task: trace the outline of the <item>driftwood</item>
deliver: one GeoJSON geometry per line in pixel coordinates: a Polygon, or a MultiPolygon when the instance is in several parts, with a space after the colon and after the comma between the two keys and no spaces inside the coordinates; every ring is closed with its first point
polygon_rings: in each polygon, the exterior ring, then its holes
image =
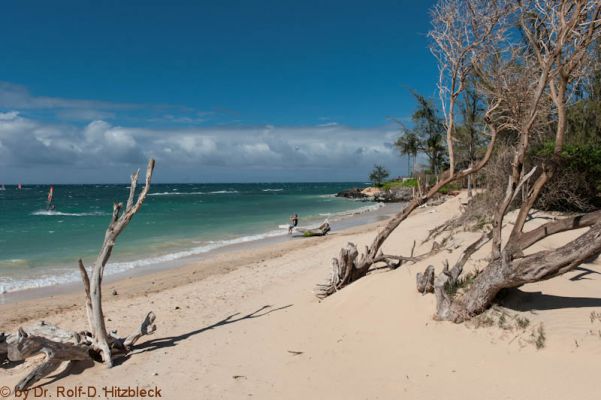
{"type": "Polygon", "coordinates": [[[79,335],[70,333],[63,331],[56,327],[50,326],[49,331],[37,330],[38,336],[34,334],[29,334],[21,328],[19,329],[15,339],[8,347],[8,358],[12,361],[20,361],[41,353],[46,356],[43,362],[28,374],[16,385],[16,389],[21,390],[26,389],[42,378],[46,376],[58,368],[64,362],[69,361],[80,361],[90,358],[90,347],[86,344],[69,342],[68,339],[75,339],[79,340],[79,335]],[[62,334],[57,335],[57,333],[66,333],[62,334]],[[47,335],[51,338],[45,337],[47,335]]]}
{"type": "Polygon", "coordinates": [[[423,294],[429,293],[433,293],[434,289],[435,268],[430,264],[423,273],[417,273],[416,278],[417,291],[423,294]]]}
{"type": "Polygon", "coordinates": [[[461,322],[482,312],[492,303],[501,289],[518,287],[524,284],[550,279],[570,271],[586,260],[598,256],[601,252],[601,217],[598,217],[597,221],[588,231],[572,241],[557,249],[540,251],[530,255],[512,260],[508,259],[495,259],[476,277],[471,285],[462,296],[437,306],[436,317],[440,319],[461,322]]]}
{"type": "Polygon", "coordinates": [[[408,262],[414,263],[430,256],[444,249],[445,248],[434,241],[432,248],[429,252],[417,256],[413,256],[416,242],[414,241],[411,253],[411,256],[386,255],[379,251],[374,257],[366,260],[370,250],[366,247],[365,252],[359,257],[359,252],[355,244],[349,242],[346,247],[341,249],[339,257],[332,259],[332,273],[326,284],[318,284],[315,292],[317,297],[322,299],[334,293],[350,283],[366,275],[372,266],[378,263],[383,263],[388,269],[395,269],[408,262]]]}
{"type": "Polygon", "coordinates": [[[324,222],[323,224],[316,228],[311,229],[301,228],[295,228],[295,230],[303,234],[303,236],[307,237],[318,236],[325,236],[331,229],[331,228],[328,222],[324,222]]]}
{"type": "Polygon", "coordinates": [[[7,359],[8,346],[6,342],[6,336],[4,332],[0,333],[0,366],[2,366],[7,359]]]}
{"type": "Polygon", "coordinates": [[[45,354],[44,361],[34,369],[17,384],[16,389],[21,390],[26,389],[56,369],[64,362],[87,360],[102,360],[108,367],[112,366],[113,357],[128,353],[142,336],[153,334],[156,329],[154,312],[148,313],[138,329],[129,336],[119,337],[115,332],[107,332],[102,306],[102,282],[104,269],[109,259],[118,237],[141,207],[149,190],[155,161],[151,159],[147,166],[145,185],[135,200],[135,194],[138,176],[138,171],[132,175],[129,196],[125,207],[120,203],[114,203],[112,216],[100,251],[92,270],[91,279],[81,259],[78,264],[81,275],[85,294],[85,306],[88,320],[89,330],[80,332],[69,331],[43,322],[28,328],[20,328],[15,335],[0,334],[0,363],[6,360],[15,361],[24,360],[36,354],[45,354]]]}
{"type": "MultiPolygon", "coordinates": [[[[464,266],[471,256],[474,253],[490,240],[492,234],[488,233],[484,233],[480,238],[469,245],[451,269],[449,271],[449,264],[445,259],[443,271],[436,277],[434,266],[429,265],[423,273],[418,273],[416,276],[417,291],[423,294],[430,293],[434,293],[437,300],[437,310],[446,310],[450,305],[452,300],[447,288],[454,285],[458,282],[459,278],[463,271],[464,266]]],[[[440,319],[444,319],[440,316],[436,317],[440,319]]]]}

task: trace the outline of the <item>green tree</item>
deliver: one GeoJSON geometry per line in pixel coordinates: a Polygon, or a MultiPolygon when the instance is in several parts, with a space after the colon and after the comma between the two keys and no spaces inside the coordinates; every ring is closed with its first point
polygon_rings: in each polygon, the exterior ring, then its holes
{"type": "Polygon", "coordinates": [[[594,142],[597,145],[601,145],[601,66],[601,42],[598,42],[595,57],[595,67],[590,74],[579,86],[577,91],[578,97],[574,103],[568,108],[567,115],[568,122],[567,139],[568,143],[576,145],[589,145],[594,142]]]}
{"type": "Polygon", "coordinates": [[[383,166],[379,165],[375,165],[373,170],[372,171],[369,176],[369,180],[377,187],[382,186],[383,181],[389,176],[389,173],[383,166]]]}
{"type": "MultiPolygon", "coordinates": [[[[466,83],[466,87],[462,95],[458,106],[461,118],[461,123],[456,128],[454,134],[455,140],[456,163],[459,168],[466,168],[474,165],[475,161],[482,157],[488,142],[487,138],[484,134],[485,130],[485,126],[483,118],[484,110],[481,96],[477,91],[473,81],[469,80],[466,83]]],[[[472,176],[468,175],[468,196],[472,197],[472,176]]]]}
{"type": "Polygon", "coordinates": [[[414,92],[413,94],[417,101],[418,107],[411,117],[414,124],[413,132],[419,140],[419,150],[425,154],[429,161],[431,172],[437,175],[440,173],[446,161],[445,130],[443,121],[439,115],[433,103],[418,93],[414,92]]]}
{"type": "MultiPolygon", "coordinates": [[[[537,204],[538,208],[550,210],[588,211],[601,207],[601,43],[597,42],[594,67],[589,71],[577,88],[574,100],[567,108],[567,125],[564,148],[559,159],[553,160],[560,165],[551,182],[545,187],[537,204]]],[[[547,134],[543,136],[539,142],[534,144],[530,156],[530,161],[534,163],[547,162],[552,158],[555,141],[553,137],[547,134]]],[[[554,130],[557,122],[552,119],[551,126],[554,130]]]]}
{"type": "Polygon", "coordinates": [[[395,143],[395,146],[399,151],[401,155],[406,155],[408,163],[408,172],[410,176],[414,176],[416,159],[420,148],[420,141],[414,131],[408,130],[403,136],[399,137],[395,143]]]}

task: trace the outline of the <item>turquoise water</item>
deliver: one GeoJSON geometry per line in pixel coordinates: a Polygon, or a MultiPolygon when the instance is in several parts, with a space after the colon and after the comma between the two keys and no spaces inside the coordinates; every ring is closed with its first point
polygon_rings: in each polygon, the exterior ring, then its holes
{"type": "MultiPolygon", "coordinates": [[[[280,184],[154,184],[142,208],[119,239],[107,270],[109,274],[204,253],[225,245],[285,234],[286,230],[278,227],[288,223],[289,216],[295,211],[300,217],[300,226],[315,225],[327,217],[332,218],[374,205],[333,197],[332,194],[356,184],[350,183],[284,183],[280,184]]],[[[79,280],[76,263],[81,256],[86,264],[92,263],[102,242],[110,217],[113,200],[125,202],[129,190],[126,184],[116,185],[56,185],[54,197],[55,211],[46,211],[47,186],[31,186],[18,190],[13,185],[0,192],[0,293],[79,280]]]]}

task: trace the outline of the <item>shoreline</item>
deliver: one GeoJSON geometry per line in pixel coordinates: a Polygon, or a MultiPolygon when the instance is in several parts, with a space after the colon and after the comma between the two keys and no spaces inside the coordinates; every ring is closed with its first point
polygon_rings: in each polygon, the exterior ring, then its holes
{"type": "MultiPolygon", "coordinates": [[[[106,276],[103,287],[105,301],[115,298],[133,298],[192,283],[212,276],[225,274],[247,265],[278,257],[289,252],[305,249],[319,242],[326,242],[337,237],[370,232],[376,229],[381,222],[389,218],[401,209],[404,203],[390,203],[371,211],[344,216],[330,223],[334,231],[323,237],[306,238],[299,236],[280,235],[222,246],[204,253],[190,256],[180,259],[136,268],[106,276]],[[112,295],[113,289],[117,292],[116,296],[112,295]]],[[[35,288],[31,288],[0,294],[0,315],[20,315],[12,318],[2,318],[0,331],[9,330],[17,324],[47,315],[48,309],[55,309],[57,313],[78,308],[83,305],[83,293],[80,281],[35,288]]]]}
{"type": "MultiPolygon", "coordinates": [[[[193,236],[188,236],[190,243],[155,253],[152,249],[138,248],[132,249],[125,244],[123,256],[119,257],[121,246],[117,242],[117,250],[108,264],[105,273],[105,280],[121,279],[149,271],[156,271],[169,268],[175,268],[194,261],[207,257],[214,253],[248,244],[257,243],[278,242],[286,239],[286,231],[280,228],[269,230],[258,230],[254,232],[238,232],[233,230],[231,234],[205,237],[196,241],[193,236]]],[[[76,265],[76,259],[82,255],[74,252],[72,261],[64,260],[52,267],[33,267],[29,273],[20,272],[15,275],[8,275],[4,277],[5,282],[0,285],[0,304],[14,301],[13,298],[27,298],[27,294],[42,291],[50,293],[57,293],[56,287],[67,287],[80,284],[80,277],[76,265]]],[[[317,226],[326,218],[343,228],[350,225],[356,225],[352,220],[361,219],[364,215],[379,214],[379,210],[384,204],[375,202],[346,200],[354,204],[349,205],[350,209],[305,217],[304,222],[307,227],[317,226]]],[[[84,258],[84,262],[93,260],[94,254],[84,258]]]]}
{"type": "MultiPolygon", "coordinates": [[[[151,310],[157,317],[157,332],[142,339],[130,357],[123,357],[109,370],[99,363],[64,363],[54,376],[39,382],[53,394],[57,387],[89,387],[118,386],[159,387],[165,398],[260,399],[353,398],[399,398],[498,399],[502,398],[597,399],[593,384],[601,350],[598,332],[601,321],[590,317],[601,313],[599,286],[601,282],[601,260],[591,260],[584,265],[589,272],[583,280],[581,272],[522,286],[514,299],[491,311],[492,324],[456,324],[432,320],[436,299],[416,292],[415,275],[432,264],[439,273],[446,259],[452,264],[481,233],[459,230],[453,233],[446,250],[393,270],[379,269],[324,300],[316,299],[313,289],[331,275],[331,260],[349,240],[360,248],[371,243],[384,221],[339,230],[328,236],[292,240],[272,245],[215,254],[213,258],[179,268],[126,279],[104,287],[103,309],[108,329],[121,333],[135,332],[144,316],[151,310]],[[479,374],[492,366],[508,366],[501,380],[507,383],[500,390],[498,374],[479,374]],[[535,345],[533,335],[544,327],[546,342],[541,350],[535,345]],[[517,328],[511,321],[518,317],[528,321],[527,327],[517,328]],[[549,379],[557,377],[557,365],[563,365],[562,379],[549,379]],[[466,394],[465,385],[472,382],[474,390],[466,394]],[[496,313],[504,315],[504,324],[496,313]]],[[[10,332],[41,320],[71,330],[85,329],[86,318],[82,289],[76,293],[0,306],[2,329],[10,332]]],[[[418,209],[394,231],[383,246],[384,254],[424,254],[432,248],[432,242],[425,241],[430,230],[459,214],[463,194],[443,203],[418,209]]],[[[36,358],[3,371],[1,385],[12,387],[36,365],[36,358]]],[[[534,251],[558,247],[574,236],[574,232],[563,232],[537,243],[534,251]]],[[[475,253],[466,271],[484,266],[489,252],[484,248],[475,253]]],[[[545,214],[528,221],[529,228],[546,222],[545,214]]]]}

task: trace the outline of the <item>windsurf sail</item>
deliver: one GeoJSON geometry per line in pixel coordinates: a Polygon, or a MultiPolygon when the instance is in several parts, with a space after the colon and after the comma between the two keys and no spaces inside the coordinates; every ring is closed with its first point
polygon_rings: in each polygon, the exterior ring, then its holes
{"type": "Polygon", "coordinates": [[[51,185],[48,193],[47,204],[47,208],[50,209],[54,208],[52,204],[54,192],[54,187],[52,186],[51,185]]]}

